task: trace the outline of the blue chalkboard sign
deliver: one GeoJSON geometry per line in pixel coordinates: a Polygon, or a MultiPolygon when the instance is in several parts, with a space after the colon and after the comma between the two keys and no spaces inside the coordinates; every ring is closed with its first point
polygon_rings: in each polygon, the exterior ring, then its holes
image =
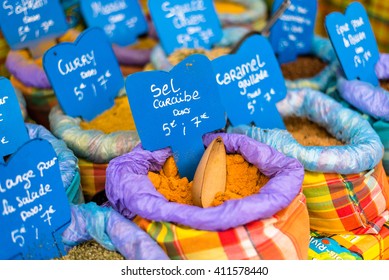
{"type": "Polygon", "coordinates": [[[65,254],[64,248],[61,237],[62,233],[71,220],[70,207],[61,178],[58,157],[50,143],[42,139],[35,139],[27,142],[22,146],[9,159],[6,164],[0,164],[0,199],[1,203],[0,220],[1,227],[0,236],[0,259],[52,259],[65,254]]]}
{"type": "Polygon", "coordinates": [[[127,77],[125,85],[131,109],[140,139],[144,148],[152,151],[170,146],[173,152],[181,176],[192,179],[198,164],[204,151],[202,137],[205,133],[224,128],[226,123],[225,113],[219,98],[217,86],[215,81],[211,63],[207,57],[203,55],[196,54],[188,57],[173,68],[170,72],[160,71],[150,71],[135,73],[127,77]]]}
{"type": "MultiPolygon", "coordinates": [[[[311,52],[311,46],[313,38],[317,11],[317,0],[291,0],[291,3],[279,19],[273,26],[271,29],[269,38],[271,43],[280,63],[287,63],[296,60],[297,56],[301,54],[306,54],[311,52]]],[[[283,0],[275,0],[272,7],[272,14],[282,5],[283,0]]]]}
{"type": "Polygon", "coordinates": [[[374,70],[376,64],[379,58],[379,52],[373,31],[366,11],[362,4],[355,2],[349,5],[346,10],[345,15],[337,12],[333,12],[326,17],[325,24],[327,32],[346,76],[348,80],[357,79],[370,83],[377,87],[379,83],[374,70]]]}
{"type": "Polygon", "coordinates": [[[120,90],[124,85],[124,80],[117,60],[113,52],[110,42],[102,29],[94,27],[86,30],[80,34],[75,43],[61,43],[49,49],[43,56],[43,63],[44,69],[50,81],[61,107],[67,115],[74,117],[81,117],[89,121],[106,110],[113,106],[115,98],[120,90]]]}
{"type": "Polygon", "coordinates": [[[252,35],[243,41],[236,53],[222,56],[213,60],[212,62],[215,74],[216,81],[219,87],[219,92],[228,117],[232,125],[250,124],[254,123],[258,127],[271,129],[276,128],[284,129],[285,127],[281,117],[276,107],[276,103],[285,98],[287,90],[283,76],[280,67],[273,50],[270,44],[266,38],[260,35],[252,35]]]}
{"type": "Polygon", "coordinates": [[[0,25],[5,38],[9,46],[13,49],[22,49],[37,44],[38,41],[52,39],[58,37],[64,33],[68,28],[64,12],[58,0],[31,1],[11,0],[2,1],[0,8],[0,25]]]}
{"type": "Polygon", "coordinates": [[[139,3],[138,0],[82,0],[80,3],[83,16],[86,22],[89,27],[101,27],[107,35],[111,42],[122,46],[126,46],[136,42],[138,36],[146,33],[148,29],[147,22],[139,3]]]}
{"type": "Polygon", "coordinates": [[[0,162],[3,162],[3,157],[9,155],[13,153],[23,144],[29,140],[29,139],[22,114],[17,97],[13,88],[9,80],[3,77],[0,77],[0,162]]]}
{"type": "Polygon", "coordinates": [[[219,42],[222,36],[222,29],[212,0],[171,0],[167,1],[153,0],[149,0],[148,3],[150,14],[153,20],[157,32],[159,36],[162,47],[167,54],[171,54],[174,50],[184,48],[201,48],[210,49],[215,43],[219,42]]]}

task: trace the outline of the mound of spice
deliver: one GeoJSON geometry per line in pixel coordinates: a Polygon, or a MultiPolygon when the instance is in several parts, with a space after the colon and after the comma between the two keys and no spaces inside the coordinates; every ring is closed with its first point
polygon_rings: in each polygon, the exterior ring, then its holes
{"type": "Polygon", "coordinates": [[[105,111],[101,114],[89,122],[81,121],[80,125],[82,129],[87,130],[91,130],[93,129],[100,130],[107,134],[119,131],[128,130],[134,130],[136,129],[128,101],[127,96],[123,96],[115,99],[115,103],[113,107],[105,111]]]}
{"type": "Polygon", "coordinates": [[[340,141],[327,132],[326,129],[311,121],[306,118],[294,117],[287,117],[283,119],[286,128],[299,143],[304,146],[340,146],[345,144],[340,141]]]}
{"type": "Polygon", "coordinates": [[[379,83],[380,81],[380,86],[384,89],[388,91],[389,91],[389,79],[385,79],[387,80],[380,80],[379,83]]]}
{"type": "MultiPolygon", "coordinates": [[[[213,201],[212,206],[216,206],[220,205],[225,201],[232,199],[239,199],[258,193],[262,187],[268,182],[269,178],[260,172],[257,167],[248,162],[239,154],[229,154],[227,157],[227,170],[226,191],[221,193],[217,193],[213,201]]],[[[189,182],[186,177],[180,178],[176,164],[173,157],[169,157],[162,168],[159,173],[149,171],[148,176],[157,191],[161,193],[168,201],[189,205],[194,205],[192,195],[192,182],[189,182]]]]}
{"type": "Polygon", "coordinates": [[[183,60],[187,57],[193,54],[202,54],[208,57],[208,59],[212,60],[216,58],[229,53],[231,49],[221,47],[217,47],[211,50],[207,50],[199,48],[200,49],[187,49],[185,48],[174,51],[168,58],[168,60],[173,66],[177,64],[183,60]]]}
{"type": "Polygon", "coordinates": [[[308,56],[298,56],[296,60],[288,63],[281,64],[281,70],[285,79],[291,80],[295,80],[305,78],[311,78],[315,76],[321,72],[327,65],[324,61],[314,56],[306,55],[308,56]]]}
{"type": "Polygon", "coordinates": [[[55,259],[57,260],[125,260],[125,258],[119,253],[115,251],[111,251],[106,249],[94,240],[90,240],[74,247],[70,250],[69,250],[68,254],[60,258],[55,259]]]}

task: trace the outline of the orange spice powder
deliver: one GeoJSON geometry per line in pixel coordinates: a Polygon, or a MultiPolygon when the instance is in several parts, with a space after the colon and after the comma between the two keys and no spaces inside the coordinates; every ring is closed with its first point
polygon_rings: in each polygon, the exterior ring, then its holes
{"type": "MultiPolygon", "coordinates": [[[[267,183],[269,179],[259,171],[257,167],[248,162],[239,154],[227,155],[227,170],[226,191],[221,193],[217,193],[211,206],[216,206],[221,205],[224,201],[232,199],[240,199],[259,192],[261,187],[267,183]]],[[[176,164],[173,157],[169,157],[162,168],[159,173],[149,171],[148,176],[152,183],[161,194],[169,201],[189,205],[194,205],[192,195],[192,182],[189,182],[186,177],[180,178],[176,164]]]]}

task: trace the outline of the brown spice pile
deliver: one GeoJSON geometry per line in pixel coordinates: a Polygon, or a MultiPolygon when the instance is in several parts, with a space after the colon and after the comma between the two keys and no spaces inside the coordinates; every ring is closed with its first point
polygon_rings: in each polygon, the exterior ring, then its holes
{"type": "Polygon", "coordinates": [[[324,128],[321,127],[317,124],[311,121],[306,118],[294,117],[285,117],[284,122],[286,128],[299,143],[304,146],[337,146],[344,145],[344,143],[340,141],[327,132],[324,128]]]}
{"type": "Polygon", "coordinates": [[[389,91],[389,79],[387,80],[380,80],[379,83],[380,81],[380,86],[384,89],[388,91],[389,91]]]}
{"type": "Polygon", "coordinates": [[[313,77],[321,72],[327,65],[326,63],[319,58],[312,56],[298,56],[296,60],[292,62],[286,63],[281,65],[281,70],[285,79],[291,80],[295,80],[305,78],[309,78],[313,77]]]}
{"type": "Polygon", "coordinates": [[[193,54],[201,54],[205,55],[209,58],[208,59],[212,60],[216,58],[229,53],[230,52],[230,48],[223,48],[219,47],[221,48],[215,48],[211,50],[199,49],[185,49],[185,48],[174,51],[168,58],[168,60],[173,66],[177,64],[183,60],[187,57],[193,54]]]}
{"type": "Polygon", "coordinates": [[[74,247],[70,250],[69,250],[68,254],[60,258],[55,259],[57,260],[124,260],[125,258],[119,253],[115,251],[111,251],[106,249],[94,240],[90,240],[74,247]]]}
{"type": "Polygon", "coordinates": [[[102,131],[107,134],[119,131],[128,130],[136,130],[135,125],[130,108],[127,97],[123,96],[115,99],[115,103],[113,107],[105,111],[101,114],[89,122],[81,121],[80,125],[82,129],[86,130],[90,130],[94,129],[102,131]]]}
{"type": "MultiPolygon", "coordinates": [[[[268,182],[269,178],[262,174],[257,167],[249,163],[240,154],[227,155],[227,172],[226,191],[222,193],[217,193],[212,204],[213,206],[217,206],[230,199],[239,199],[259,192],[260,188],[268,182]]],[[[165,163],[162,169],[159,173],[149,172],[148,176],[158,192],[159,192],[169,201],[189,205],[194,205],[192,195],[192,187],[193,183],[188,181],[187,177],[180,178],[176,164],[173,157],[169,157],[165,163]]]]}

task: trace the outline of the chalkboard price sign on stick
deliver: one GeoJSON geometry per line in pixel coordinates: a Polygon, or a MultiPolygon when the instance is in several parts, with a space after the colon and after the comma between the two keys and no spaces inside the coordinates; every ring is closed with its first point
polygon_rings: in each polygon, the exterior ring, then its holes
{"type": "MultiPolygon", "coordinates": [[[[290,4],[278,20],[271,29],[269,38],[275,52],[278,56],[278,61],[281,63],[287,63],[296,60],[297,56],[301,54],[307,54],[311,52],[311,47],[313,39],[317,10],[317,0],[290,0],[290,4]]],[[[273,4],[272,13],[275,13],[279,7],[283,4],[284,0],[275,0],[273,4]]]]}
{"type": "Polygon", "coordinates": [[[43,67],[50,81],[61,107],[66,114],[73,117],[81,117],[89,121],[114,105],[114,99],[118,93],[124,86],[124,79],[120,69],[119,64],[113,52],[111,44],[102,29],[95,27],[86,30],[80,34],[75,43],[61,43],[49,49],[45,54],[43,58],[43,67]]]}
{"type": "Polygon", "coordinates": [[[171,147],[181,176],[193,178],[197,165],[204,151],[202,136],[206,133],[224,128],[226,123],[225,113],[219,97],[218,90],[212,69],[212,64],[205,55],[196,54],[188,57],[173,68],[170,72],[160,71],[151,71],[135,73],[127,77],[125,85],[134,119],[143,147],[151,151],[167,147],[171,147]]]}
{"type": "Polygon", "coordinates": [[[58,0],[27,1],[13,0],[5,0],[0,6],[0,25],[5,38],[8,44],[12,49],[35,48],[38,56],[39,43],[45,41],[51,41],[58,37],[67,31],[68,27],[63,9],[58,0]]]}
{"type": "Polygon", "coordinates": [[[276,103],[285,98],[287,90],[283,76],[280,67],[273,50],[266,37],[256,34],[246,38],[241,44],[235,53],[222,56],[213,60],[212,62],[215,73],[215,79],[218,85],[221,99],[227,113],[230,123],[235,126],[244,124],[247,125],[254,124],[259,127],[269,129],[276,128],[285,129],[282,119],[276,107],[276,103]]]}
{"type": "Polygon", "coordinates": [[[149,0],[148,4],[151,16],[155,25],[162,47],[167,54],[171,54],[175,49],[190,48],[199,48],[210,49],[213,45],[221,40],[222,36],[222,30],[220,22],[215,10],[213,0],[171,0],[167,1],[155,0],[149,0]]]}
{"type": "Polygon", "coordinates": [[[3,157],[13,154],[20,146],[29,140],[29,139],[22,114],[17,97],[13,88],[10,81],[4,77],[0,77],[0,163],[3,162],[3,157]]]}
{"type": "Polygon", "coordinates": [[[0,164],[0,222],[1,226],[0,237],[0,259],[52,259],[65,254],[61,236],[71,219],[70,212],[70,207],[62,181],[59,166],[59,159],[50,143],[42,139],[35,139],[27,142],[16,151],[9,159],[6,164],[0,164]]]}
{"type": "Polygon", "coordinates": [[[362,4],[357,2],[353,2],[348,6],[344,15],[338,12],[333,12],[326,17],[325,23],[326,29],[337,56],[348,80],[357,79],[370,83],[376,87],[379,83],[374,69],[379,57],[379,52],[376,40],[366,11],[362,4]]]}
{"type": "Polygon", "coordinates": [[[80,2],[81,11],[88,26],[89,27],[99,27],[103,29],[111,42],[123,46],[127,46],[136,42],[138,36],[146,33],[148,29],[146,18],[144,16],[138,0],[84,0],[80,2]]]}

